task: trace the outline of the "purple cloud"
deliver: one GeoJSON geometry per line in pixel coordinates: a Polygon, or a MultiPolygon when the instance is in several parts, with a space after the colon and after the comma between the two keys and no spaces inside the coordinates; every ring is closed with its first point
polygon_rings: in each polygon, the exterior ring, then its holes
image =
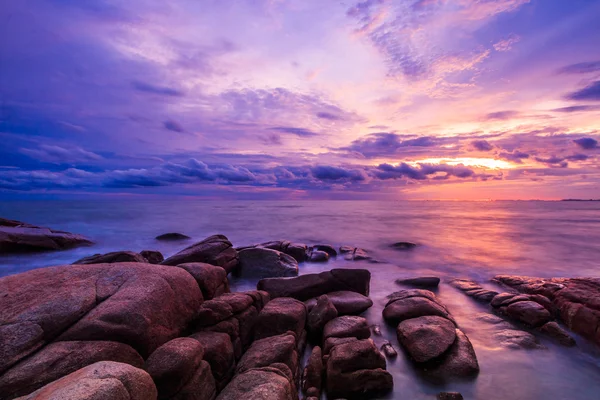
{"type": "Polygon", "coordinates": [[[177,122],[172,120],[168,120],[163,123],[165,129],[176,132],[181,133],[185,132],[184,128],[177,122]]]}
{"type": "Polygon", "coordinates": [[[476,150],[481,151],[490,151],[494,148],[492,144],[485,140],[476,140],[471,142],[471,144],[476,150]]]}
{"type": "Polygon", "coordinates": [[[600,81],[596,81],[577,91],[570,93],[565,97],[570,100],[583,101],[600,101],[600,81]]]}
{"type": "Polygon", "coordinates": [[[584,62],[568,65],[558,70],[558,74],[583,74],[596,72],[600,71],[600,61],[591,61],[589,62],[584,62]]]}
{"type": "Polygon", "coordinates": [[[502,111],[494,112],[487,114],[484,118],[484,120],[508,120],[513,118],[521,114],[517,111],[511,110],[505,110],[507,111],[502,111]]]}
{"type": "Polygon", "coordinates": [[[133,88],[139,91],[158,95],[167,96],[180,97],[184,95],[184,93],[176,89],[168,87],[162,86],[158,86],[138,81],[133,81],[132,84],[133,88]]]}
{"type": "Polygon", "coordinates": [[[581,138],[573,140],[573,142],[583,149],[592,149],[597,148],[598,142],[598,141],[592,138],[586,137],[582,138],[581,138]]]}

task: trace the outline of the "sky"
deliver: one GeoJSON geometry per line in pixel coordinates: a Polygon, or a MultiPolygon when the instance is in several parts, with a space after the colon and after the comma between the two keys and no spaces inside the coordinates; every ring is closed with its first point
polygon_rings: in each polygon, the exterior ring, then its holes
{"type": "Polygon", "coordinates": [[[120,0],[4,0],[0,9],[0,198],[27,196],[195,196],[214,199],[347,199],[467,200],[600,198],[600,0],[386,0],[342,1],[316,0],[120,0]]]}

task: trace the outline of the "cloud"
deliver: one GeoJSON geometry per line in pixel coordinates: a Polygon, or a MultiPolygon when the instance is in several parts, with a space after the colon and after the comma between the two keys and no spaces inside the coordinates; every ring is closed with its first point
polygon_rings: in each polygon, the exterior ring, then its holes
{"type": "Polygon", "coordinates": [[[585,138],[581,138],[573,140],[573,142],[583,149],[592,149],[597,148],[598,142],[598,141],[592,138],[588,137],[583,137],[585,138]]]}
{"type": "Polygon", "coordinates": [[[471,142],[471,144],[476,150],[481,151],[490,151],[494,148],[492,144],[485,140],[476,140],[471,142]]]}
{"type": "Polygon", "coordinates": [[[530,154],[516,150],[512,152],[500,152],[497,156],[502,159],[516,163],[521,164],[523,159],[526,159],[530,157],[530,154]]]}
{"type": "Polygon", "coordinates": [[[172,120],[168,120],[163,123],[165,129],[176,132],[181,133],[185,132],[184,128],[177,122],[172,120]]]}
{"type": "Polygon", "coordinates": [[[568,65],[558,70],[558,74],[583,74],[596,72],[600,71],[600,61],[591,61],[589,62],[584,62],[568,65]]]}
{"type": "Polygon", "coordinates": [[[600,81],[596,81],[577,91],[570,93],[565,97],[570,100],[585,101],[600,101],[600,81]]]}
{"type": "Polygon", "coordinates": [[[513,118],[519,115],[519,112],[514,110],[504,110],[506,111],[501,111],[489,113],[485,115],[484,120],[508,120],[513,118]]]}
{"type": "Polygon", "coordinates": [[[301,137],[305,138],[318,136],[319,134],[310,130],[302,128],[292,127],[278,126],[280,127],[273,127],[269,129],[277,131],[279,132],[292,134],[301,137]]]}
{"type": "Polygon", "coordinates": [[[150,84],[138,81],[133,81],[132,84],[133,88],[139,91],[154,94],[163,96],[178,97],[184,96],[184,93],[176,89],[168,87],[162,86],[157,86],[150,84]]]}
{"type": "Polygon", "coordinates": [[[368,157],[375,157],[383,155],[388,155],[395,154],[400,148],[415,147],[432,147],[438,145],[438,141],[435,137],[425,136],[414,138],[406,139],[402,136],[397,134],[385,132],[380,132],[365,136],[352,142],[351,145],[342,149],[357,152],[368,157]]]}
{"type": "Polygon", "coordinates": [[[518,43],[521,39],[518,35],[514,34],[510,34],[508,37],[494,44],[493,46],[495,50],[501,52],[505,52],[511,50],[514,44],[518,43]]]}
{"type": "Polygon", "coordinates": [[[475,176],[475,172],[473,170],[461,165],[452,166],[445,164],[419,164],[417,168],[406,163],[402,163],[397,166],[395,166],[388,164],[380,164],[377,169],[374,175],[383,180],[389,179],[408,178],[416,180],[424,180],[428,178],[428,176],[440,173],[446,173],[440,177],[445,180],[450,177],[467,178],[475,176]]]}
{"type": "Polygon", "coordinates": [[[366,175],[364,171],[357,169],[348,169],[340,167],[332,166],[325,166],[322,165],[311,168],[311,172],[314,177],[320,180],[325,181],[338,181],[342,180],[351,181],[363,181],[366,179],[366,175]]]}
{"type": "Polygon", "coordinates": [[[571,106],[559,108],[551,110],[551,111],[555,112],[568,113],[583,112],[592,111],[596,111],[600,110],[600,106],[598,105],[578,105],[576,106],[571,106]]]}
{"type": "Polygon", "coordinates": [[[319,112],[316,114],[318,118],[336,121],[338,120],[342,120],[343,119],[341,116],[326,112],[319,112]]]}
{"type": "Polygon", "coordinates": [[[83,149],[79,147],[73,146],[66,148],[55,145],[40,145],[37,149],[23,148],[19,152],[39,161],[57,164],[65,164],[81,162],[89,162],[101,160],[101,156],[95,153],[83,149]]]}
{"type": "Polygon", "coordinates": [[[545,158],[541,157],[535,157],[535,161],[546,164],[550,166],[555,166],[557,165],[565,169],[568,165],[568,161],[583,161],[588,160],[589,156],[582,154],[575,154],[562,157],[553,156],[545,158]]]}

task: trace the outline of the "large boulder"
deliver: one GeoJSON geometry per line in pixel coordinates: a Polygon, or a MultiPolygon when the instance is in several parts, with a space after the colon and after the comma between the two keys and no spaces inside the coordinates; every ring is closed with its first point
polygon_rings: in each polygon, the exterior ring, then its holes
{"type": "Polygon", "coordinates": [[[307,316],[307,312],[304,303],[292,298],[277,298],[272,300],[262,309],[257,318],[254,328],[254,335],[255,339],[259,339],[282,334],[288,331],[293,331],[297,338],[301,337],[305,327],[307,316]]]}
{"type": "Polygon", "coordinates": [[[279,251],[270,249],[257,247],[258,248],[250,248],[239,251],[238,255],[239,259],[239,272],[242,277],[255,277],[259,278],[272,277],[288,277],[298,275],[298,263],[293,257],[279,251]]]}
{"type": "Polygon", "coordinates": [[[448,319],[452,319],[446,309],[437,302],[424,297],[408,297],[410,298],[400,299],[390,303],[383,309],[383,316],[386,321],[395,325],[405,320],[431,315],[439,316],[448,319]]]}
{"type": "Polygon", "coordinates": [[[313,335],[320,335],[326,323],[338,316],[338,313],[335,307],[327,295],[322,295],[317,299],[317,303],[311,310],[308,315],[307,327],[309,332],[313,335]]]}
{"type": "Polygon", "coordinates": [[[533,327],[538,327],[552,320],[552,317],[548,310],[538,303],[533,301],[520,301],[510,304],[506,309],[506,313],[511,317],[533,327]]]}
{"type": "Polygon", "coordinates": [[[291,256],[298,262],[302,262],[306,260],[307,254],[307,245],[299,243],[294,243],[287,240],[276,240],[242,248],[238,249],[238,251],[249,248],[254,248],[259,247],[276,250],[291,256]]]}
{"type": "Polygon", "coordinates": [[[506,329],[502,329],[494,333],[492,337],[502,346],[513,349],[543,349],[545,348],[534,335],[528,332],[510,328],[506,329]]]}
{"type": "Polygon", "coordinates": [[[234,373],[235,367],[235,360],[233,344],[229,335],[225,333],[205,331],[206,332],[197,332],[189,337],[200,342],[204,350],[204,359],[210,364],[211,370],[216,382],[217,390],[220,392],[230,380],[234,373]]]}
{"type": "Polygon", "coordinates": [[[129,344],[145,358],[162,344],[180,335],[196,315],[202,301],[202,295],[195,280],[184,270],[171,267],[134,263],[75,265],[43,268],[5,277],[0,279],[0,303],[0,373],[52,341],[106,340],[129,344]]]}
{"type": "Polygon", "coordinates": [[[93,264],[116,263],[132,262],[139,263],[147,263],[148,261],[140,254],[135,252],[129,251],[117,251],[104,254],[96,254],[77,260],[72,264],[79,265],[93,264]]]}
{"type": "Polygon", "coordinates": [[[318,397],[320,397],[322,386],[324,368],[322,358],[322,352],[320,346],[315,346],[310,355],[303,373],[302,380],[302,389],[305,394],[311,393],[318,397]]]}
{"type": "Polygon", "coordinates": [[[156,385],[160,399],[169,399],[175,396],[188,383],[202,363],[204,354],[204,350],[202,346],[198,341],[191,338],[176,338],[164,344],[154,351],[146,361],[145,370],[150,374],[156,385]]]}
{"type": "Polygon", "coordinates": [[[180,264],[201,262],[219,266],[225,269],[229,273],[235,269],[238,265],[237,251],[233,247],[230,241],[223,235],[214,235],[188,247],[165,260],[162,264],[175,266],[180,264]]]}
{"type": "Polygon", "coordinates": [[[444,356],[432,366],[427,366],[427,373],[428,377],[445,381],[451,381],[458,378],[466,378],[475,376],[479,371],[479,365],[473,348],[467,336],[461,330],[456,329],[455,333],[457,338],[444,356]]]}
{"type": "Polygon", "coordinates": [[[26,395],[48,384],[82,368],[100,361],[112,361],[129,364],[135,367],[142,368],[144,364],[142,357],[131,347],[121,343],[105,341],[75,341],[73,342],[56,342],[48,345],[39,351],[21,361],[0,377],[0,398],[5,399],[26,395]]]}
{"type": "Polygon", "coordinates": [[[294,377],[298,376],[299,360],[296,342],[296,335],[289,333],[269,337],[255,341],[241,358],[236,367],[236,373],[239,374],[254,368],[266,367],[276,363],[281,363],[288,366],[294,377]]]}
{"type": "Polygon", "coordinates": [[[454,324],[447,319],[437,316],[424,316],[418,318],[408,319],[401,322],[397,328],[397,335],[400,343],[417,363],[423,363],[434,359],[440,356],[447,351],[454,342],[456,338],[456,330],[454,324]]]}
{"type": "Polygon", "coordinates": [[[84,245],[90,245],[93,243],[83,236],[24,223],[17,221],[0,218],[0,254],[6,253],[23,252],[33,252],[47,250],[62,250],[84,245]]]}
{"type": "MultiPolygon", "coordinates": [[[[368,297],[356,292],[348,291],[337,291],[328,293],[327,296],[334,306],[338,313],[338,315],[358,315],[365,311],[373,305],[373,301],[368,297]]],[[[310,311],[316,304],[318,299],[311,299],[305,302],[310,311]]]]}
{"type": "Polygon", "coordinates": [[[323,339],[325,340],[331,337],[343,338],[348,337],[354,337],[360,339],[366,339],[370,337],[371,333],[366,319],[358,316],[342,316],[329,321],[325,326],[323,332],[323,339]]]}
{"type": "Polygon", "coordinates": [[[209,300],[228,292],[229,292],[229,285],[227,277],[227,272],[221,267],[204,263],[188,263],[177,265],[177,267],[182,268],[192,275],[197,282],[202,292],[204,299],[209,300]]]}
{"type": "Polygon", "coordinates": [[[317,297],[331,292],[342,291],[350,291],[359,293],[365,296],[369,296],[369,288],[371,275],[369,271],[364,269],[333,269],[317,274],[308,274],[290,278],[271,278],[263,279],[258,282],[257,289],[267,291],[272,298],[281,297],[292,297],[302,301],[317,297]]]}
{"type": "Polygon", "coordinates": [[[18,399],[23,400],[99,400],[103,399],[120,400],[152,400],[157,399],[157,390],[149,374],[143,370],[126,364],[108,361],[98,362],[78,370],[62,378],[47,385],[24,397],[18,399]]]}
{"type": "Polygon", "coordinates": [[[240,374],[236,375],[231,382],[218,396],[216,400],[238,400],[242,399],[247,400],[297,400],[298,396],[297,390],[286,374],[280,368],[268,367],[252,369],[240,374]]]}

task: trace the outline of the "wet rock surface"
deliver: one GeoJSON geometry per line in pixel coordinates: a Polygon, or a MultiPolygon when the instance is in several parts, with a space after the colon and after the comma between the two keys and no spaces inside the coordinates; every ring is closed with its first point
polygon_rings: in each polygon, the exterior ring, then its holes
{"type": "Polygon", "coordinates": [[[328,322],[325,326],[323,332],[323,336],[324,340],[331,337],[341,338],[348,337],[354,337],[360,339],[365,339],[370,337],[371,333],[366,318],[355,316],[341,316],[343,317],[338,317],[328,322]]]}
{"type": "Polygon", "coordinates": [[[230,241],[223,235],[214,235],[205,239],[186,248],[172,256],[167,258],[162,264],[174,266],[187,263],[206,263],[222,267],[228,273],[232,272],[238,265],[238,259],[237,252],[233,247],[230,241]]]}
{"type": "Polygon", "coordinates": [[[254,277],[258,278],[275,277],[289,277],[298,275],[298,262],[292,257],[284,253],[272,249],[256,247],[258,248],[250,248],[239,251],[238,255],[239,259],[239,269],[237,273],[242,277],[254,277]]]}
{"type": "Polygon", "coordinates": [[[316,304],[310,311],[308,315],[307,327],[309,332],[314,336],[321,334],[325,325],[330,321],[338,316],[338,311],[327,295],[322,295],[317,300],[316,304]]]}
{"type": "Polygon", "coordinates": [[[416,318],[408,319],[400,323],[397,328],[398,340],[416,362],[421,363],[429,361],[440,356],[447,351],[456,339],[455,327],[453,323],[444,318],[436,316],[423,316],[416,318]]]}
{"type": "Polygon", "coordinates": [[[33,225],[17,221],[0,218],[0,254],[11,253],[22,253],[53,250],[63,250],[81,246],[85,246],[93,244],[90,240],[81,235],[71,233],[33,225]]]}
{"type": "Polygon", "coordinates": [[[453,286],[463,292],[468,296],[480,301],[488,303],[499,293],[495,291],[489,290],[484,288],[476,282],[471,280],[465,279],[454,279],[449,282],[451,286],[453,286]]]}
{"type": "Polygon", "coordinates": [[[429,288],[437,288],[440,282],[440,277],[417,277],[416,278],[412,278],[400,279],[396,280],[397,284],[416,287],[429,288]]]}
{"type": "MultiPolygon", "coordinates": [[[[339,315],[358,315],[365,311],[373,305],[373,302],[370,298],[359,293],[348,291],[338,291],[327,293],[327,296],[332,303],[339,315]]],[[[308,309],[311,310],[317,302],[317,299],[310,299],[305,302],[308,309]]]]}

